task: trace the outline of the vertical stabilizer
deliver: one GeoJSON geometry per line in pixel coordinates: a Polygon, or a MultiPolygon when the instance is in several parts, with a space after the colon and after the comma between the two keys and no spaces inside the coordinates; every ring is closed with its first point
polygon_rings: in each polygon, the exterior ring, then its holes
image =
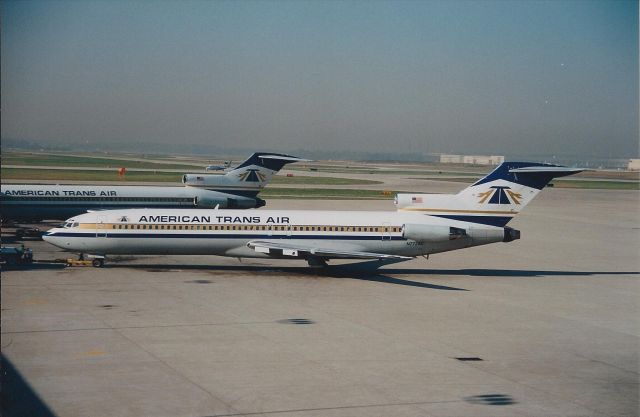
{"type": "Polygon", "coordinates": [[[232,170],[224,175],[231,180],[240,182],[247,186],[253,186],[257,189],[263,188],[282,167],[287,164],[296,162],[309,161],[309,160],[283,154],[269,153],[263,153],[260,152],[252,154],[249,158],[232,170]]]}
{"type": "Polygon", "coordinates": [[[431,215],[458,220],[498,226],[504,226],[517,214],[554,178],[570,175],[583,171],[579,168],[571,168],[549,164],[522,162],[505,162],[485,177],[465,189],[454,195],[422,194],[397,194],[397,204],[399,210],[416,211],[431,215]]]}

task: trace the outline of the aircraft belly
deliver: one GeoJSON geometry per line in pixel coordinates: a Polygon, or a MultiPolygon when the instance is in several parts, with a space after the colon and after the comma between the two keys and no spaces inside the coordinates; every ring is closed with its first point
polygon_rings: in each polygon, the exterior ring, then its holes
{"type": "MultiPolygon", "coordinates": [[[[312,240],[306,239],[286,238],[264,239],[264,240],[289,246],[293,248],[299,248],[298,251],[304,253],[314,250],[319,252],[326,251],[352,252],[357,253],[363,252],[390,255],[408,256],[411,257],[421,255],[421,249],[407,245],[406,241],[390,240],[354,240],[346,241],[338,239],[316,239],[312,240]]],[[[226,253],[230,256],[240,256],[239,253],[247,253],[243,247],[241,252],[239,249],[226,253]]],[[[261,254],[250,248],[246,248],[254,252],[254,256],[261,254]]],[[[335,257],[348,258],[343,255],[335,257]]]]}
{"type": "Polygon", "coordinates": [[[155,254],[196,255],[224,255],[229,250],[241,246],[246,246],[247,239],[214,239],[192,238],[178,238],[166,237],[150,239],[148,238],[121,238],[114,236],[93,238],[92,246],[97,248],[107,254],[136,254],[140,255],[155,254]]]}

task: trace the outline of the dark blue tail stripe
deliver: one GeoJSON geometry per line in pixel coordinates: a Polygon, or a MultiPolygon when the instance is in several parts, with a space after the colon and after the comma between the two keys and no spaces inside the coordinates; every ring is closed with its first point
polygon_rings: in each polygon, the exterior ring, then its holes
{"type": "Polygon", "coordinates": [[[504,227],[513,217],[505,216],[483,216],[461,215],[431,215],[437,217],[466,222],[476,223],[480,224],[500,227],[504,227]]]}

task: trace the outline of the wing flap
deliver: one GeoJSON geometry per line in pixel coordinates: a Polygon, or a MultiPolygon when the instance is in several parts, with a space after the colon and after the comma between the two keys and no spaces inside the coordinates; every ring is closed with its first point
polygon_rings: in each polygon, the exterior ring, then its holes
{"type": "Polygon", "coordinates": [[[298,257],[308,255],[325,258],[362,259],[390,259],[407,260],[412,258],[410,257],[369,252],[348,250],[339,250],[335,249],[318,247],[309,245],[304,245],[296,243],[285,243],[269,241],[249,241],[247,246],[257,252],[268,254],[274,256],[287,256],[298,257]]]}

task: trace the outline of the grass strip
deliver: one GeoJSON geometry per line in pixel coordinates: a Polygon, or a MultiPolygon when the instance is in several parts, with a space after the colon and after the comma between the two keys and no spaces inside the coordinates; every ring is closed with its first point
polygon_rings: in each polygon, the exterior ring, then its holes
{"type": "Polygon", "coordinates": [[[383,182],[380,181],[357,179],[334,177],[302,176],[296,176],[290,177],[279,175],[272,178],[271,183],[276,184],[290,184],[294,185],[298,184],[319,185],[367,185],[380,184],[383,182]]]}
{"type": "Polygon", "coordinates": [[[132,182],[169,182],[180,183],[183,175],[179,173],[161,172],[128,172],[123,176],[119,176],[117,169],[110,171],[74,170],[21,169],[19,168],[2,168],[0,175],[3,180],[9,179],[14,180],[49,180],[72,181],[103,181],[132,182]]]}
{"type": "Polygon", "coordinates": [[[600,181],[578,180],[557,180],[552,183],[554,187],[559,188],[588,189],[597,189],[620,190],[640,190],[640,182],[614,181],[600,181]]]}
{"type": "Polygon", "coordinates": [[[202,170],[205,166],[197,165],[189,165],[126,160],[113,158],[99,158],[75,156],[59,155],[31,154],[3,153],[1,159],[2,165],[29,165],[42,166],[95,167],[110,168],[112,167],[116,169],[121,167],[130,168],[171,169],[180,169],[191,170],[195,169],[202,170]]]}
{"type": "Polygon", "coordinates": [[[265,198],[298,199],[318,199],[322,198],[339,199],[363,199],[392,200],[398,191],[387,191],[359,189],[326,189],[304,188],[275,188],[267,187],[260,193],[260,197],[265,198]]]}
{"type": "Polygon", "coordinates": [[[365,174],[396,175],[412,175],[416,176],[421,175],[444,175],[451,176],[449,175],[476,177],[481,177],[487,174],[485,173],[436,170],[411,170],[389,169],[383,169],[377,168],[373,169],[359,168],[342,168],[338,167],[324,168],[317,168],[301,167],[293,165],[286,168],[289,170],[296,171],[312,171],[328,173],[365,174]]]}
{"type": "MultiPolygon", "coordinates": [[[[2,179],[47,180],[74,181],[108,181],[131,182],[172,182],[177,183],[181,182],[182,177],[182,173],[161,172],[145,172],[129,171],[123,177],[119,176],[116,169],[112,171],[74,170],[58,170],[15,168],[2,168],[1,173],[2,179]]],[[[273,178],[271,183],[278,184],[307,185],[366,185],[379,184],[382,182],[369,180],[329,177],[301,176],[286,177],[281,175],[273,178]]]]}

